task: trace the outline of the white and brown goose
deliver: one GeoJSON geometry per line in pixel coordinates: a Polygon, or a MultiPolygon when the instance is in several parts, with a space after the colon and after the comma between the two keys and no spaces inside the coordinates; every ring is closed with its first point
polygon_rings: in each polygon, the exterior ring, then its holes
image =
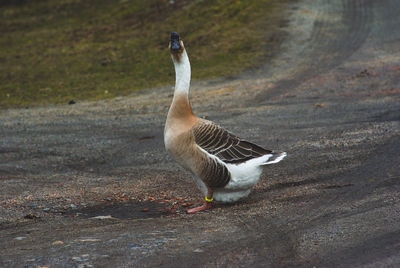
{"type": "Polygon", "coordinates": [[[189,99],[189,92],[191,76],[190,62],[183,43],[178,33],[172,32],[169,46],[176,73],[176,82],[173,100],[168,113],[164,133],[164,139],[166,150],[182,166],[193,174],[197,185],[206,197],[202,205],[188,210],[188,213],[194,213],[211,208],[211,204],[213,200],[225,202],[234,202],[249,195],[251,188],[259,181],[263,166],[279,162],[286,156],[285,152],[266,150],[259,146],[244,140],[238,137],[210,121],[197,117],[192,110],[189,99]]]}

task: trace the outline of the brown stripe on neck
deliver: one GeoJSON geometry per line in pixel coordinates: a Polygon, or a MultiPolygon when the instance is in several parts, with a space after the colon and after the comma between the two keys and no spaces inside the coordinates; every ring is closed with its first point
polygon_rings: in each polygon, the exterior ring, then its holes
{"type": "Polygon", "coordinates": [[[170,116],[174,118],[181,118],[194,116],[187,94],[181,93],[182,94],[175,95],[172,103],[170,112],[171,112],[170,116]]]}

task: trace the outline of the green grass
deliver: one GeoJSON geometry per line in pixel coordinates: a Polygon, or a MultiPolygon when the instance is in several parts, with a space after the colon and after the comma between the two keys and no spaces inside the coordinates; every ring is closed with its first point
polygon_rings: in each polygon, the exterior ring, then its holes
{"type": "Polygon", "coordinates": [[[282,18],[284,6],[281,1],[273,0],[242,1],[236,0],[175,0],[173,5],[169,0],[122,0],[118,1],[100,0],[11,0],[0,2],[0,108],[45,105],[51,103],[65,103],[72,99],[77,100],[94,100],[126,95],[135,90],[174,83],[174,70],[167,47],[170,31],[178,31],[184,41],[191,60],[193,79],[205,79],[236,74],[248,68],[256,65],[271,52],[267,49],[269,37],[277,30],[282,18]]]}

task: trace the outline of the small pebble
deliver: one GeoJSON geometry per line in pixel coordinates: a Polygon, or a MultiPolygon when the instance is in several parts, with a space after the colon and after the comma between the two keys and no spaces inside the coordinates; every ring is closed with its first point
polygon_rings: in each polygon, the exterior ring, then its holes
{"type": "Polygon", "coordinates": [[[95,242],[102,241],[100,239],[92,238],[84,238],[86,239],[81,239],[78,241],[83,242],[95,242]]]}
{"type": "Polygon", "coordinates": [[[111,215],[107,215],[105,216],[96,216],[91,218],[94,219],[98,219],[102,220],[107,219],[114,219],[111,215]]]}
{"type": "Polygon", "coordinates": [[[79,257],[72,257],[72,260],[75,261],[79,262],[83,260],[79,257]]]}
{"type": "Polygon", "coordinates": [[[77,268],[78,267],[79,268],[90,268],[94,266],[88,263],[84,263],[82,264],[78,264],[77,268]]]}
{"type": "Polygon", "coordinates": [[[139,246],[134,244],[129,244],[128,247],[133,250],[135,250],[139,248],[139,246]]]}

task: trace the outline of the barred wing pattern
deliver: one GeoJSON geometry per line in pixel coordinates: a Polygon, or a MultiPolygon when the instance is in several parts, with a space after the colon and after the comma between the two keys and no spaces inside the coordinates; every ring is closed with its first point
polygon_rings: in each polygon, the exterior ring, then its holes
{"type": "Polygon", "coordinates": [[[227,167],[223,164],[219,162],[214,158],[207,158],[207,162],[202,166],[201,174],[201,178],[208,187],[215,188],[221,188],[227,185],[231,179],[231,175],[227,167]]]}
{"type": "Polygon", "coordinates": [[[242,140],[233,134],[211,122],[205,122],[193,129],[195,141],[198,145],[209,153],[216,156],[222,161],[226,163],[239,164],[247,161],[267,154],[271,154],[272,152],[252,143],[242,140]]]}

